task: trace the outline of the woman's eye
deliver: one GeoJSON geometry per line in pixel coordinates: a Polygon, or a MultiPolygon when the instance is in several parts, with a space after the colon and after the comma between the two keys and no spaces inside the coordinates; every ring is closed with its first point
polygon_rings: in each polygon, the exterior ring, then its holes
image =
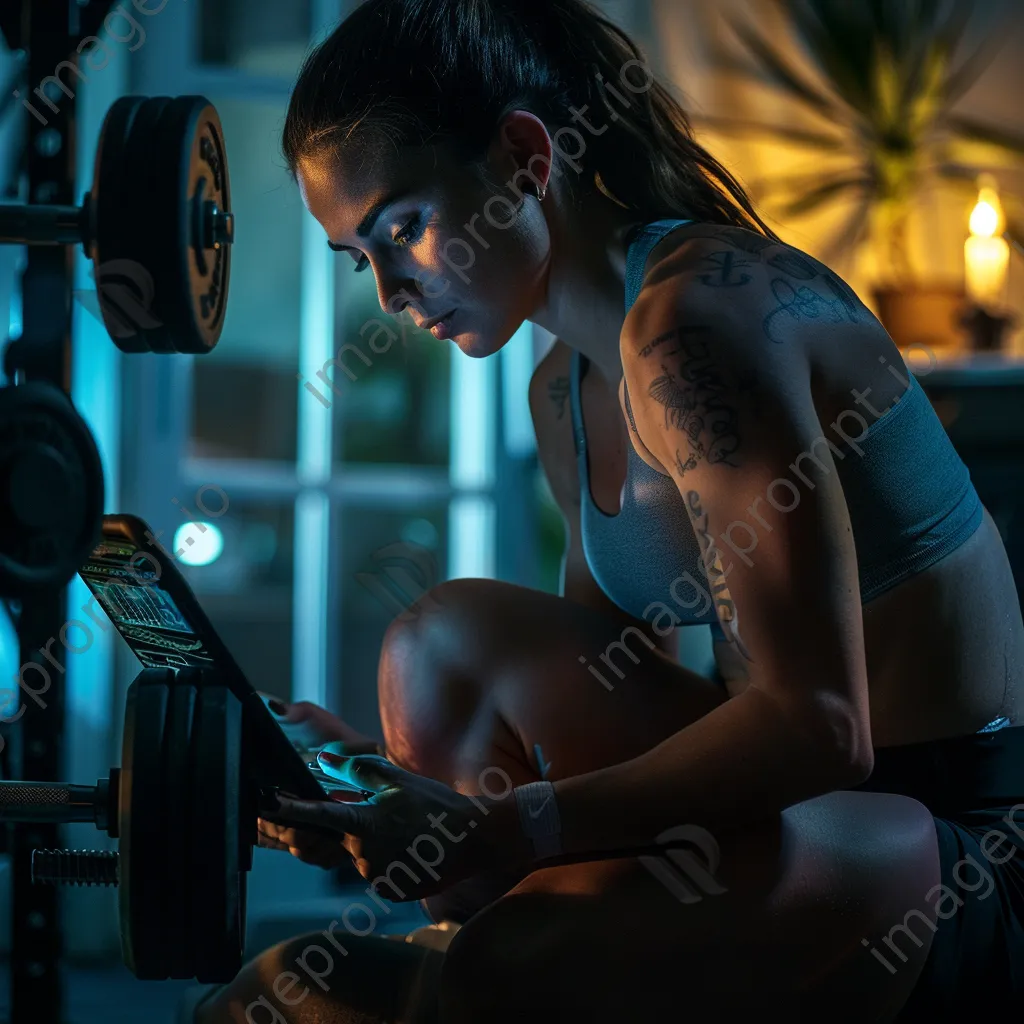
{"type": "MultiPolygon", "coordinates": [[[[411,221],[397,234],[393,237],[393,242],[401,247],[409,244],[418,238],[418,230],[420,226],[420,218],[418,217],[411,221]]],[[[369,260],[365,255],[360,257],[356,264],[354,272],[359,273],[365,271],[371,265],[369,260]]]]}
{"type": "Polygon", "coordinates": [[[416,239],[418,230],[420,225],[420,218],[416,217],[405,226],[393,239],[395,244],[402,245],[408,244],[416,239]]]}

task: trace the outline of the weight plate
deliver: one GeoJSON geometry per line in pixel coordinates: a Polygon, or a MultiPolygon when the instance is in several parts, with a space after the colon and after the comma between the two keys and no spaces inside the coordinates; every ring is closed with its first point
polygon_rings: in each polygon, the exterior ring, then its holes
{"type": "Polygon", "coordinates": [[[159,680],[168,678],[171,673],[160,669],[142,672],[129,688],[127,698],[119,792],[120,870],[119,894],[122,952],[126,964],[140,980],[163,980],[167,978],[164,933],[167,845],[170,829],[166,812],[165,739],[170,686],[159,680]]]}
{"type": "Polygon", "coordinates": [[[245,932],[245,873],[239,838],[249,830],[241,819],[243,799],[242,758],[242,710],[240,702],[226,686],[203,684],[198,689],[190,782],[192,817],[191,901],[195,949],[196,979],[202,982],[227,982],[234,978],[242,966],[245,932]]]}
{"type": "Polygon", "coordinates": [[[165,977],[173,979],[190,979],[196,976],[195,951],[195,935],[192,928],[191,877],[195,833],[192,824],[192,808],[187,786],[183,784],[188,777],[193,756],[192,735],[197,691],[178,674],[170,686],[164,764],[166,838],[164,883],[165,911],[163,917],[163,946],[165,953],[165,977]]]}
{"type": "Polygon", "coordinates": [[[40,381],[0,389],[0,593],[17,598],[36,588],[64,586],[87,559],[100,539],[104,499],[103,467],[93,437],[67,396],[54,386],[40,381]]]}
{"type": "Polygon", "coordinates": [[[146,293],[144,289],[143,270],[123,255],[125,244],[118,233],[123,230],[125,194],[123,179],[125,145],[138,110],[144,101],[144,97],[128,96],[119,99],[111,106],[102,125],[94,164],[93,187],[86,198],[88,234],[86,251],[93,263],[93,274],[104,324],[111,337],[122,351],[133,353],[150,351],[144,330],[147,323],[155,323],[147,306],[146,293]]]}
{"type": "Polygon", "coordinates": [[[115,144],[126,112],[110,109],[112,145],[98,152],[91,204],[95,212],[92,255],[97,277],[105,279],[110,316],[103,316],[115,343],[125,351],[208,353],[216,344],[223,328],[228,291],[233,224],[223,131],[214,108],[203,96],[132,98],[137,105],[124,128],[123,147],[115,144]]]}

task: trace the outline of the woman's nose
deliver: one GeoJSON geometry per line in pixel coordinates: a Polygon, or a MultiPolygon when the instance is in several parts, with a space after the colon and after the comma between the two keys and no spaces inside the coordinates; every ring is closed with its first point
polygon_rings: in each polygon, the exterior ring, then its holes
{"type": "Polygon", "coordinates": [[[422,296],[415,282],[397,275],[388,275],[381,273],[378,278],[378,297],[381,308],[387,315],[398,315],[408,308],[414,309],[422,318],[426,316],[422,303],[422,296]]]}

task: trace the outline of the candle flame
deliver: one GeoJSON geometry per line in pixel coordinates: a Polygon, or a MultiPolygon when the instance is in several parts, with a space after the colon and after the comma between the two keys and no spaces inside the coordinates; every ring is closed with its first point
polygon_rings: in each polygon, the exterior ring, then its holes
{"type": "Polygon", "coordinates": [[[1003,233],[1003,217],[1001,205],[998,194],[994,188],[984,187],[979,191],[979,199],[970,216],[969,226],[971,235],[990,238],[1003,233]]]}

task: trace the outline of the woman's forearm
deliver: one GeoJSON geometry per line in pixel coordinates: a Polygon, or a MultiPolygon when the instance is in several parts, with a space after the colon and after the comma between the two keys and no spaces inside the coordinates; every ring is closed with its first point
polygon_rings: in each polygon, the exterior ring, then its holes
{"type": "Polygon", "coordinates": [[[564,852],[574,854],[652,844],[665,830],[684,825],[697,825],[716,835],[753,821],[769,818],[790,805],[835,790],[857,785],[871,769],[845,752],[837,732],[809,716],[788,713],[764,691],[751,686],[646,753],[630,761],[555,783],[564,852]]]}

